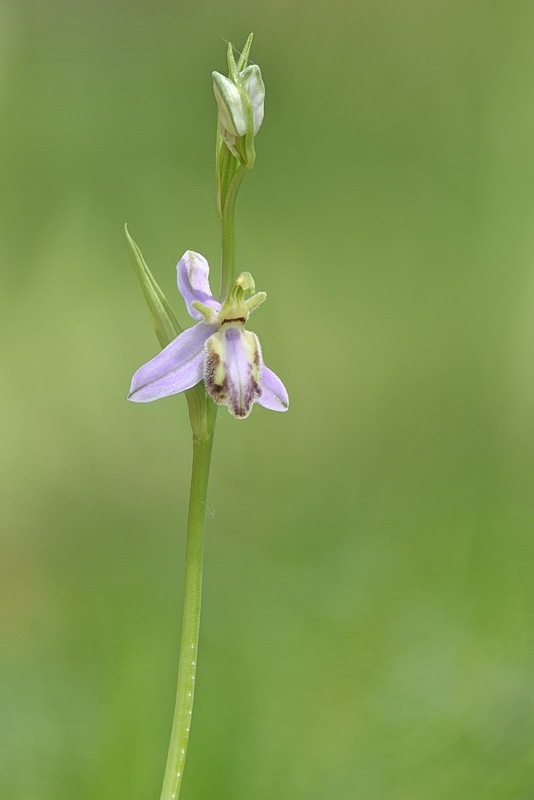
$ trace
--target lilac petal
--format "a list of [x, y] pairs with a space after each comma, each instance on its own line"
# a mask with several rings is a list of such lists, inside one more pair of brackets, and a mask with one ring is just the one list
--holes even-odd
[[256, 403], [270, 410], [283, 412], [288, 410], [289, 402], [288, 394], [282, 382], [277, 375], [264, 365], [262, 370], [261, 387], [261, 395], [256, 399]]
[[234, 417], [242, 419], [248, 417], [254, 402], [260, 394], [259, 382], [262, 362], [261, 349], [256, 335], [240, 326], [229, 326], [216, 333], [207, 341], [205, 350], [204, 379], [207, 392], [218, 405], [227, 405], [230, 412]]
[[137, 402], [148, 402], [187, 390], [197, 384], [203, 377], [204, 346], [207, 339], [217, 330], [217, 326], [201, 322], [183, 332], [154, 358], [137, 370], [133, 377], [128, 399]]
[[209, 282], [209, 266], [207, 260], [197, 252], [187, 250], [177, 264], [177, 275], [178, 287], [186, 304], [189, 315], [197, 320], [203, 319], [202, 314], [191, 305], [194, 300], [218, 311], [222, 308], [220, 304], [212, 295]]

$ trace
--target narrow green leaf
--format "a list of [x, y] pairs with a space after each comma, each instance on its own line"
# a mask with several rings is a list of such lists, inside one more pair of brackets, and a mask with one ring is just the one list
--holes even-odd
[[125, 233], [132, 262], [142, 290], [156, 335], [162, 348], [166, 346], [178, 336], [182, 330], [164, 294], [156, 282], [147, 265], [138, 246], [131, 237], [125, 224]]
[[227, 52], [227, 60], [229, 76], [230, 78], [236, 85], [239, 84], [239, 75], [236, 64], [232, 44], [228, 41]]
[[243, 71], [246, 66], [248, 62], [254, 34], [250, 33], [242, 50], [240, 56], [237, 66], [238, 73], [239, 72]]

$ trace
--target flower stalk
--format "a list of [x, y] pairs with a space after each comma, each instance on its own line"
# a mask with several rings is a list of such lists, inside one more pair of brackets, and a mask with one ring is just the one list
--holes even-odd
[[234, 174], [225, 197], [221, 215], [222, 272], [221, 287], [221, 301], [225, 300], [236, 277], [235, 260], [235, 210], [238, 193], [247, 170], [242, 164]]
[[204, 408], [198, 416], [196, 429], [193, 434], [193, 456], [188, 518], [185, 568], [184, 599], [176, 700], [170, 741], [161, 796], [161, 800], [178, 800], [185, 766], [191, 724], [194, 698], [200, 624], [205, 512], [216, 417], [216, 406], [204, 398]]

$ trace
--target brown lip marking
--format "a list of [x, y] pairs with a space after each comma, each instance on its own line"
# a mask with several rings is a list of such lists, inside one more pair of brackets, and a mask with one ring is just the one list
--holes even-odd
[[239, 318], [224, 319], [221, 324], [223, 325], [223, 324], [235, 322], [240, 322], [244, 324], [246, 322], [246, 318], [241, 317]]
[[215, 381], [215, 373], [221, 359], [217, 353], [210, 353], [206, 363], [205, 384], [209, 394], [216, 403], [223, 404], [226, 402], [227, 392], [227, 381], [225, 377], [223, 384], [217, 384]]

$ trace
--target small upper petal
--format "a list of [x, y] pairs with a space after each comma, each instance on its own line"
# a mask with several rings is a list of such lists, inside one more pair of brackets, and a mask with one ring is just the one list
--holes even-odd
[[148, 402], [187, 390], [200, 382], [203, 376], [204, 346], [207, 339], [216, 331], [217, 327], [200, 322], [182, 333], [155, 357], [140, 368], [133, 376], [128, 399], [137, 402]]
[[188, 250], [182, 257], [177, 265], [177, 277], [178, 287], [186, 304], [189, 315], [197, 320], [202, 319], [202, 314], [191, 305], [193, 301], [199, 302], [219, 312], [221, 304], [213, 297], [209, 282], [209, 266], [207, 261], [201, 254]]
[[272, 371], [264, 365], [262, 370], [261, 387], [261, 394], [256, 400], [257, 403], [270, 410], [282, 412], [288, 410], [289, 404], [289, 400], [287, 391], [284, 385], [278, 376]]

